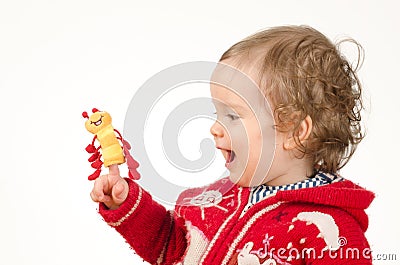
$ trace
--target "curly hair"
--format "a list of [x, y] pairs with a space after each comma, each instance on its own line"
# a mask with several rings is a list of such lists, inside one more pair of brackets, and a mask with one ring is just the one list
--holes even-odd
[[[256, 64], [260, 70], [258, 84], [274, 107], [274, 113], [278, 131], [291, 131], [296, 140], [297, 148], [302, 156], [307, 155], [313, 162], [317, 169], [327, 172], [336, 172], [347, 163], [355, 151], [357, 146], [364, 136], [361, 126], [361, 117], [360, 113], [363, 107], [361, 96], [361, 85], [356, 73], [362, 62], [363, 52], [362, 46], [352, 39], [347, 39], [334, 45], [331, 41], [318, 31], [308, 26], [283, 26], [268, 29], [250, 36], [232, 46], [222, 56], [220, 61], [232, 58], [246, 59], [247, 63]], [[345, 41], [349, 41], [355, 44], [358, 50], [358, 60], [354, 68], [340, 52], [338, 47]], [[296, 134], [301, 122], [308, 116], [312, 118], [313, 126], [310, 138], [303, 145]]]

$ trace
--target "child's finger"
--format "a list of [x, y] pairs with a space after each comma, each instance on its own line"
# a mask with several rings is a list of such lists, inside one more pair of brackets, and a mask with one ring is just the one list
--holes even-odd
[[104, 195], [101, 195], [97, 193], [93, 190], [90, 194], [91, 199], [95, 202], [102, 202], [102, 201], [104, 197]]
[[96, 195], [95, 195], [93, 191], [90, 193], [90, 196], [93, 202], [99, 202]]
[[96, 202], [101, 202], [104, 196], [106, 186], [107, 186], [105, 182], [108, 181], [103, 177], [105, 176], [101, 176], [95, 180], [92, 192], [91, 193], [92, 200]]
[[124, 202], [127, 196], [129, 191], [129, 187], [127, 183], [124, 179], [120, 179], [114, 186], [112, 190], [112, 197], [114, 201], [117, 205], [119, 205], [123, 202]]
[[114, 165], [110, 165], [109, 168], [109, 175], [115, 175], [120, 176], [120, 173], [119, 168], [117, 164], [112, 164]]

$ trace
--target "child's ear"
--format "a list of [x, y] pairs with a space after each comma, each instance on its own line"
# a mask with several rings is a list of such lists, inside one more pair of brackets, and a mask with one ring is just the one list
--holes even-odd
[[[298, 145], [299, 141], [302, 145], [308, 139], [311, 133], [312, 129], [312, 121], [311, 117], [307, 114], [306, 118], [301, 121], [297, 130], [292, 133], [288, 133], [283, 146], [285, 150], [290, 150], [295, 149]], [[297, 140], [296, 142], [295, 136], [297, 136]]]

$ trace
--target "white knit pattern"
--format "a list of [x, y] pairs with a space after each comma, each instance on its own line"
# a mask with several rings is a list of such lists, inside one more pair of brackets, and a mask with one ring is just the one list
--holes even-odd
[[254, 214], [242, 229], [238, 236], [235, 239], [229, 249], [227, 254], [224, 259], [221, 265], [226, 265], [232, 256], [233, 252], [236, 248], [238, 244], [243, 238], [252, 225], [254, 224], [256, 220], [266, 213], [270, 211], [275, 209], [282, 204], [282, 202], [278, 202], [276, 203], [271, 205], [267, 207], [266, 207], [255, 214]]
[[209, 244], [208, 240], [207, 239], [203, 233], [198, 229], [190, 224], [190, 222], [187, 222], [186, 225], [190, 234], [190, 241], [187, 252], [184, 259], [183, 264], [186, 265], [195, 265], [199, 264], [199, 262], [206, 249]]
[[220, 236], [221, 233], [225, 228], [228, 223], [236, 214], [241, 205], [241, 197], [242, 189], [240, 186], [238, 194], [238, 202], [237, 207], [233, 213], [228, 217], [220, 227], [217, 232], [214, 236], [209, 245], [200, 262], [199, 265], [203, 264], [204, 261], [209, 252], [213, 247], [216, 241]]

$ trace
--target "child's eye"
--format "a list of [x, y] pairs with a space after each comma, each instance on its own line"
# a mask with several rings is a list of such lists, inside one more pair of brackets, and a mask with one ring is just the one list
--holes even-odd
[[227, 117], [231, 120], [233, 121], [239, 119], [239, 116], [232, 114], [227, 114]]

